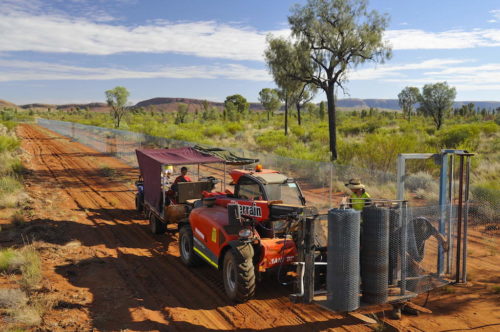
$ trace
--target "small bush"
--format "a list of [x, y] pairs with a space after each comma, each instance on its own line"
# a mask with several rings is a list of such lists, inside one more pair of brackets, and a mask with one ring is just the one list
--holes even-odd
[[478, 127], [474, 125], [466, 124], [462, 124], [460, 125], [456, 125], [449, 128], [445, 129], [438, 133], [437, 137], [439, 138], [440, 143], [442, 147], [449, 148], [453, 149], [464, 148], [471, 150], [477, 149], [479, 142], [479, 137], [480, 131]]
[[419, 189], [430, 189], [433, 184], [434, 184], [436, 180], [429, 174], [425, 172], [419, 172], [415, 174], [410, 174], [405, 180], [405, 185], [407, 189], [411, 192], [415, 192]]
[[20, 145], [20, 141], [15, 138], [8, 136], [0, 136], [0, 152], [9, 151], [13, 151], [17, 149]]
[[226, 129], [229, 133], [234, 135], [235, 134], [244, 130], [244, 125], [239, 122], [230, 122], [225, 125]]
[[214, 124], [213, 125], [206, 127], [203, 131], [204, 135], [210, 137], [216, 136], [220, 136], [224, 135], [225, 131], [225, 129], [223, 126]]
[[24, 260], [24, 264], [20, 268], [22, 275], [21, 279], [19, 282], [21, 286], [25, 289], [32, 289], [37, 287], [41, 281], [42, 277], [41, 260], [39, 254], [36, 250], [31, 244], [22, 248], [20, 252]]
[[268, 131], [256, 137], [256, 143], [263, 149], [267, 151], [271, 151], [278, 147], [289, 147], [293, 139], [289, 137], [284, 135], [283, 131]]
[[0, 308], [7, 308], [5, 309], [20, 307], [26, 305], [28, 301], [28, 299], [26, 295], [22, 290], [18, 289], [0, 289]]
[[500, 285], [494, 285], [496, 286], [492, 286], [491, 289], [494, 294], [500, 294]]
[[7, 271], [11, 270], [11, 267], [13, 263], [16, 258], [16, 251], [10, 248], [6, 248], [8, 249], [4, 249], [0, 250], [0, 271]]
[[473, 195], [474, 200], [479, 201], [485, 202], [493, 208], [496, 209], [500, 208], [500, 186], [496, 183], [482, 183], [484, 184], [479, 184], [472, 186], [471, 191]]

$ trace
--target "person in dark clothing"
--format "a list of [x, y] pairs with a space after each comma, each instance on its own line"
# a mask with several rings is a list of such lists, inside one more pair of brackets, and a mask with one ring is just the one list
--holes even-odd
[[192, 181], [188, 175], [187, 177], [188, 168], [186, 167], [182, 167], [181, 170], [181, 175], [178, 176], [174, 181], [171, 188], [174, 192], [177, 192], [178, 190], [178, 185], [176, 185], [180, 182], [192, 182]]

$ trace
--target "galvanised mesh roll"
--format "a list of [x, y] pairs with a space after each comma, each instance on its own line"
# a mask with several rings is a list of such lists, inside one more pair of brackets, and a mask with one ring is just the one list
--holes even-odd
[[327, 258], [328, 262], [327, 269], [327, 306], [332, 309], [338, 311], [351, 311], [356, 310], [359, 306], [359, 283], [360, 269], [359, 261], [360, 239], [360, 212], [352, 209], [331, 209], [328, 214], [328, 245]]
[[361, 260], [362, 297], [362, 301], [369, 304], [379, 304], [387, 302], [388, 290], [389, 258], [389, 211], [387, 208], [375, 207], [366, 207], [362, 213], [363, 220], [362, 227], [361, 249], [360, 262]]

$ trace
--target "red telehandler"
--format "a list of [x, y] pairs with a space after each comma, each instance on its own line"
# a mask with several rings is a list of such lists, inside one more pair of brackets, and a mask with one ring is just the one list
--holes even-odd
[[[183, 204], [185, 213], [172, 221], [165, 217], [168, 206], [163, 206], [163, 200], [155, 193], [161, 193], [160, 177], [162, 165], [173, 165], [188, 164], [227, 163], [223, 158], [203, 154], [191, 148], [182, 149], [136, 150], [143, 179], [142, 192], [144, 210], [148, 218], [163, 224], [175, 223], [179, 232], [179, 242], [181, 259], [187, 266], [196, 266], [204, 261], [222, 272], [225, 290], [230, 299], [241, 303], [255, 296], [256, 280], [264, 273], [276, 273], [285, 274], [296, 269], [297, 249], [296, 243], [300, 224], [305, 218], [317, 215], [316, 209], [305, 206], [306, 201], [296, 181], [276, 171], [259, 169], [255, 171], [237, 169], [230, 172], [234, 185], [234, 191], [214, 192], [207, 190], [198, 191], [189, 189], [193, 196], [189, 200], [180, 185], [178, 189], [177, 197], [184, 196]], [[174, 153], [179, 153], [190, 158], [177, 158]], [[151, 202], [153, 195], [159, 205]], [[155, 189], [151, 189], [157, 181]], [[156, 174], [150, 174], [153, 169]]]

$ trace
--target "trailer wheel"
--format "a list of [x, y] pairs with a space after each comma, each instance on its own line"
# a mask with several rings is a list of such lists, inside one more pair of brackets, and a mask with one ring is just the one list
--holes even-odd
[[135, 202], [136, 210], [139, 212], [143, 212], [144, 208], [143, 201], [143, 195], [138, 193], [137, 193], [135, 198]]
[[223, 269], [223, 280], [226, 293], [231, 300], [239, 302], [245, 302], [254, 296], [255, 292], [256, 282], [254, 266], [251, 258], [242, 258], [236, 251], [236, 249], [231, 248], [226, 254], [224, 258]]
[[151, 212], [149, 219], [150, 228], [152, 233], [155, 234], [164, 234], [166, 231], [166, 225], [162, 222], [152, 213]]
[[200, 257], [196, 255], [193, 249], [194, 248], [193, 241], [193, 234], [191, 229], [189, 225], [185, 225], [180, 229], [179, 234], [180, 255], [181, 259], [185, 265], [192, 267], [200, 265], [202, 261]]

